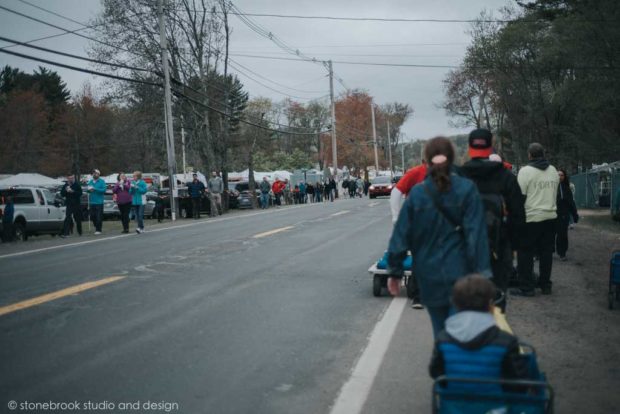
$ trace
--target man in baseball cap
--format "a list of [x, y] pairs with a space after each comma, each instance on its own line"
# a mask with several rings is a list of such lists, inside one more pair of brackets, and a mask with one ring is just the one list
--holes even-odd
[[[512, 269], [512, 251], [516, 249], [518, 238], [517, 229], [524, 223], [525, 215], [523, 197], [516, 177], [504, 167], [502, 163], [488, 160], [493, 152], [493, 136], [490, 130], [480, 128], [472, 131], [469, 136], [469, 153], [471, 160], [464, 164], [461, 170], [462, 174], [476, 183], [481, 196], [486, 213], [493, 280], [498, 289], [504, 293], [504, 299], [508, 285], [508, 277]], [[501, 301], [501, 308], [505, 310], [505, 301]]]

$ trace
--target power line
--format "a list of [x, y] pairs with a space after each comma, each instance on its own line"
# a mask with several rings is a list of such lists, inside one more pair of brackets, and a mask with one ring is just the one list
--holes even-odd
[[130, 53], [135, 55], [149, 58], [148, 57], [131, 51], [131, 50], [116, 46], [89, 36], [84, 35], [80, 33], [77, 33], [77, 30], [71, 31], [67, 29], [45, 21], [28, 15], [8, 8], [0, 5], [0, 9], [4, 10], [17, 15], [25, 18], [57, 29], [67, 33], [68, 34], [72, 34], [104, 45]]
[[[314, 136], [318, 133], [325, 133], [328, 131], [319, 131], [303, 133], [302, 132], [286, 131], [270, 128], [264, 126], [250, 121], [245, 120], [242, 118], [235, 118], [234, 116], [230, 115], [225, 112], [198, 101], [180, 92], [174, 91], [173, 92], [174, 95], [186, 99], [191, 102], [195, 104], [211, 110], [220, 114], [241, 122], [255, 127], [273, 132], [286, 134], [291, 135], [295, 135], [306, 136], [310, 135]], [[272, 122], [268, 121], [267, 122], [274, 124]], [[288, 126], [283, 126], [288, 128]]]
[[17, 0], [22, 3], [51, 14], [61, 18], [70, 22], [75, 23], [82, 26], [87, 26], [81, 22], [78, 21], [70, 18], [37, 5], [29, 2], [25, 0]]
[[229, 61], [234, 62], [235, 65], [242, 68], [251, 73], [275, 85], [288, 89], [304, 93], [322, 93], [325, 91], [314, 91], [302, 90], [292, 87], [287, 86], [274, 81], [253, 71], [247, 67], [234, 60], [229, 58]]
[[[432, 68], [456, 68], [459, 66], [451, 65], [434, 65], [412, 64], [385, 63], [367, 62], [341, 61], [333, 61], [333, 63], [344, 64], [358, 65], [381, 66], [409, 67]], [[295, 61], [299, 61], [299, 59], [289, 58], [284, 57], [266, 56], [257, 55], [241, 54], [230, 54], [233, 56], [255, 58], [259, 59], [278, 60]]]
[[[22, 46], [39, 50], [46, 52], [86, 61], [103, 65], [113, 66], [125, 69], [146, 72], [153, 73], [151, 70], [127, 65], [108, 62], [103, 61], [89, 58], [64, 52], [46, 48], [39, 46], [33, 45], [8, 38], [0, 36], [0, 40], [12, 43], [16, 45]], [[155, 73], [156, 75], [161, 77], [161, 74]]]
[[230, 66], [235, 70], [244, 76], [251, 80], [268, 89], [272, 91], [283, 95], [287, 97], [292, 98], [307, 100], [319, 99], [321, 97], [307, 97], [292, 95], [286, 93], [273, 88], [252, 77], [239, 68], [234, 64], [233, 63], [229, 63]]
[[163, 86], [162, 84], [149, 81], [129, 78], [105, 73], [87, 69], [69, 65], [44, 59], [37, 57], [31, 56], [8, 50], [0, 49], [0, 53], [3, 53], [12, 55], [26, 59], [32, 60], [47, 64], [81, 72], [104, 77], [125, 81], [129, 82], [161, 87]]

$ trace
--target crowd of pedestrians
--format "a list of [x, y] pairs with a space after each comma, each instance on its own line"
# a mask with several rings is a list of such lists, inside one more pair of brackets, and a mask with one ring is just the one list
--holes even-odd
[[[566, 170], [558, 170], [547, 161], [543, 146], [533, 142], [528, 148], [528, 164], [520, 169], [516, 177], [511, 171], [512, 167], [495, 154], [492, 133], [485, 129], [476, 129], [469, 134], [469, 161], [459, 168], [454, 165], [454, 148], [448, 138], [436, 137], [426, 144], [423, 164], [410, 170], [393, 190], [390, 202], [394, 225], [388, 248], [388, 290], [395, 295], [399, 293], [404, 260], [410, 253], [414, 262], [412, 281], [414, 285], [412, 305], [427, 308], [436, 341], [429, 372], [433, 378], [446, 374], [468, 377], [473, 373], [482, 378], [527, 378], [527, 370], [520, 355], [516, 337], [498, 330], [493, 314], [496, 304], [505, 312], [507, 293], [528, 297], [535, 296], [538, 287], [544, 296], [552, 293], [551, 275], [554, 251], [565, 261], [568, 248], [568, 229], [571, 221], [577, 223], [579, 218]], [[509, 290], [509, 279], [514, 272], [513, 257], [517, 255], [517, 288]], [[535, 258], [539, 260], [539, 276], [536, 281], [533, 270]], [[407, 196], [401, 209], [402, 195]]]

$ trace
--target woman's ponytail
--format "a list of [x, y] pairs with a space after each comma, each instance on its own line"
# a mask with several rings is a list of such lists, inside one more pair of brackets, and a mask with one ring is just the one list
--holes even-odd
[[434, 183], [440, 192], [446, 192], [450, 190], [451, 186], [450, 172], [454, 159], [454, 148], [450, 140], [444, 137], [437, 137], [430, 140], [425, 147], [425, 158], [429, 171], [429, 173]]

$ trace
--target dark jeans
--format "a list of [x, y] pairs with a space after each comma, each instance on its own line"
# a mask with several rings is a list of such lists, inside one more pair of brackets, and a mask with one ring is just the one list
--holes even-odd
[[521, 290], [532, 291], [536, 288], [533, 273], [534, 256], [538, 254], [539, 260], [539, 274], [540, 272], [539, 286], [543, 288], [550, 288], [552, 284], [550, 279], [552, 267], [552, 257], [554, 249], [555, 227], [556, 219], [532, 223], [526, 223], [521, 235], [520, 246], [518, 253], [518, 271]]
[[90, 207], [90, 211], [91, 219], [94, 225], [97, 232], [101, 232], [102, 230], [103, 212], [103, 204], [91, 204]]
[[81, 206], [75, 206], [67, 205], [66, 210], [66, 215], [63, 228], [63, 235], [67, 236], [70, 232], [72, 225], [72, 221], [75, 221], [77, 231], [79, 235], [82, 235], [82, 221]]
[[281, 206], [281, 199], [282, 193], [275, 193], [275, 203], [277, 206]]
[[118, 207], [121, 214], [121, 220], [124, 232], [129, 230], [129, 221], [130, 223], [129, 214], [132, 206], [128, 203], [129, 204], [119, 204]]
[[568, 249], [569, 242], [568, 241], [568, 229], [570, 222], [569, 216], [562, 217], [558, 217], [556, 224], [556, 230], [555, 243], [556, 251], [559, 256], [565, 256]]
[[433, 332], [434, 338], [436, 338], [439, 332], [443, 330], [445, 326], [445, 322], [448, 317], [456, 313], [455, 308], [449, 305], [444, 306], [436, 306], [432, 307], [427, 305], [427, 310], [429, 314], [431, 321]]
[[192, 205], [192, 214], [194, 219], [199, 219], [200, 217], [201, 198], [197, 198], [195, 197], [191, 199]]

